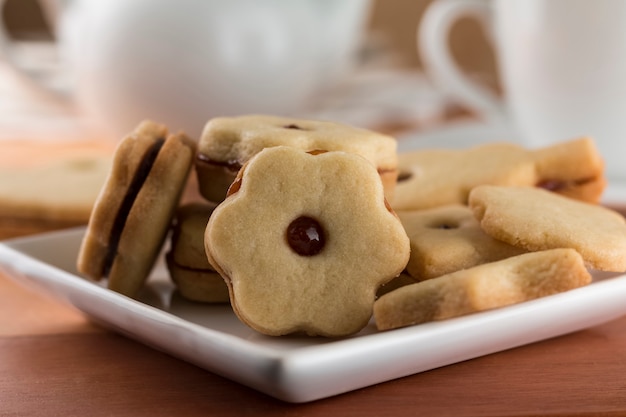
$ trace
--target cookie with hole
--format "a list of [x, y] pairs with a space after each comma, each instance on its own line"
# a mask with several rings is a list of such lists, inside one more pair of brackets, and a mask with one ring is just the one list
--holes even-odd
[[422, 281], [478, 265], [503, 259], [526, 252], [524, 249], [513, 246], [493, 238], [484, 232], [469, 207], [462, 205], [448, 205], [430, 209], [411, 211], [396, 211], [410, 239], [411, 250], [410, 259], [406, 268], [407, 273], [416, 280]]
[[409, 258], [409, 240], [399, 219], [386, 202], [380, 177], [375, 167], [364, 158], [356, 154], [338, 151], [307, 152], [293, 147], [277, 146], [261, 150], [241, 168], [224, 201], [216, 207], [208, 222], [205, 234], [205, 247], [209, 262], [223, 277], [229, 289], [231, 305], [241, 321], [261, 333], [274, 336], [296, 333], [332, 337], [348, 336], [359, 332], [369, 321], [378, 289], [398, 276], [404, 269]]
[[604, 173], [604, 163], [592, 138], [584, 137], [558, 143], [544, 148], [528, 149], [516, 144], [507, 142], [491, 143], [464, 149], [423, 149], [399, 154], [399, 168], [398, 183], [391, 203], [395, 210], [414, 210], [430, 208], [450, 204], [467, 204], [469, 193], [475, 187], [483, 184], [509, 186], [532, 186], [545, 189], [575, 199], [595, 204], [599, 202], [607, 183]]

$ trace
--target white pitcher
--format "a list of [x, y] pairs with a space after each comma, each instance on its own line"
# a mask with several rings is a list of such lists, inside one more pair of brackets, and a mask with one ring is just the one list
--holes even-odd
[[[606, 173], [611, 182], [626, 183], [626, 165], [623, 160], [626, 153], [626, 0], [436, 0], [428, 8], [419, 29], [419, 47], [426, 70], [443, 90], [473, 110], [494, 126], [513, 126], [527, 146], [538, 147], [586, 135], [593, 136], [606, 163]], [[503, 92], [502, 97], [495, 95], [469, 77], [456, 64], [449, 49], [448, 36], [455, 22], [467, 17], [479, 19], [493, 45]]]
[[[307, 108], [317, 95], [340, 81], [351, 68], [369, 13], [372, 0], [43, 0], [42, 5], [54, 28], [61, 58], [72, 77], [71, 99], [86, 115], [99, 121], [117, 135], [125, 134], [142, 119], [149, 118], [168, 124], [172, 130], [182, 129], [196, 137], [208, 119], [217, 116], [249, 113], [294, 114]], [[0, 56], [11, 62], [11, 41], [0, 26]]]

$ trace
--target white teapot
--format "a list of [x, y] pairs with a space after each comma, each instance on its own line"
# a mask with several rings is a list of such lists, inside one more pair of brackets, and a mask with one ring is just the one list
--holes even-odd
[[[371, 0], [62, 0], [41, 0], [42, 5], [54, 28], [60, 56], [73, 80], [71, 99], [89, 116], [99, 121], [117, 135], [125, 134], [142, 119], [148, 118], [165, 123], [173, 130], [182, 129], [196, 137], [208, 119], [217, 116], [250, 113], [267, 113], [289, 115], [307, 108], [316, 95], [338, 82], [350, 68], [369, 14]], [[0, 55], [10, 59], [11, 44], [6, 35], [0, 37]]]

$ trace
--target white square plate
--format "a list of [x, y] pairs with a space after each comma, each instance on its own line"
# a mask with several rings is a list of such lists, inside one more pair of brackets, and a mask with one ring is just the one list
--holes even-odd
[[228, 378], [288, 402], [307, 402], [541, 340], [599, 324], [626, 314], [626, 275], [599, 274], [589, 286], [517, 305], [462, 317], [384, 332], [377, 332], [372, 322], [356, 336], [343, 339], [296, 337], [268, 337], [257, 333], [239, 322], [229, 306], [212, 306], [185, 301], [174, 290], [162, 261], [157, 266], [138, 302], [79, 277], [74, 266], [84, 229], [80, 228], [0, 242], [0, 267], [17, 281], [28, 286], [32, 285], [73, 306], [96, 322], [139, 341]]

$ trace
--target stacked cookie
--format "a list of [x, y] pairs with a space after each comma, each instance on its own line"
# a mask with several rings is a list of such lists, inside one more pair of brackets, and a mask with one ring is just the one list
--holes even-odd
[[182, 133], [170, 134], [165, 126], [147, 121], [141, 123], [133, 132], [121, 141], [114, 155], [112, 167], [92, 210], [86, 233], [79, 252], [77, 266], [79, 272], [94, 280], [108, 278], [108, 287], [117, 292], [133, 297], [139, 292], [153, 267], [169, 231], [171, 222], [190, 171], [196, 147], [195, 143]]
[[[504, 144], [463, 151], [423, 151], [397, 155], [395, 140], [387, 135], [334, 123], [256, 115], [210, 120], [197, 144], [181, 133], [171, 135], [163, 125], [145, 121], [119, 144], [109, 176], [92, 213], [78, 259], [78, 271], [93, 279], [107, 278], [109, 288], [135, 298], [145, 282], [169, 232], [171, 238], [166, 260], [173, 281], [184, 298], [202, 302], [229, 302], [241, 322], [266, 335], [303, 334], [336, 337], [358, 333], [374, 315], [378, 329], [389, 329], [507, 305], [579, 287], [591, 281], [587, 267], [625, 271], [626, 229], [623, 217], [596, 205], [605, 186], [602, 163], [590, 139], [581, 139], [535, 152]], [[194, 167], [202, 201], [180, 207], [180, 196]], [[573, 221], [583, 215], [586, 221]]]
[[[229, 302], [238, 317], [252, 328], [269, 335], [300, 333], [333, 337], [356, 333], [369, 322], [377, 289], [402, 273], [409, 259], [409, 240], [400, 221], [387, 202], [386, 196], [391, 197], [397, 178], [396, 140], [388, 136], [340, 124], [263, 116], [211, 119], [197, 145], [182, 135], [169, 135], [164, 126], [149, 122], [143, 123], [121, 143], [116, 153], [113, 169], [92, 216], [79, 256], [78, 267], [82, 273], [94, 279], [108, 278], [109, 288], [134, 298], [146, 279], [162, 242], [174, 219], [171, 246], [166, 258], [172, 278], [183, 296], [196, 301]], [[207, 201], [173, 211], [188, 174], [195, 164], [200, 192]], [[160, 162], [167, 161], [172, 167], [170, 174]]]

